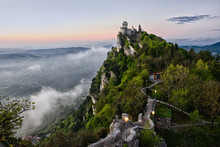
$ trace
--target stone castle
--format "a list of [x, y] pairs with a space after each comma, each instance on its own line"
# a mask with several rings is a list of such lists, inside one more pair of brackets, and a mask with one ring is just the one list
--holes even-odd
[[[130, 45], [126, 46], [124, 45], [124, 41], [125, 41], [121, 35], [124, 35], [125, 39], [129, 41], [132, 39], [140, 38], [140, 35], [141, 37], [143, 31], [142, 30], [141, 26], [139, 24], [138, 30], [136, 29], [132, 26], [132, 28], [128, 28], [128, 24], [127, 21], [123, 21], [122, 26], [121, 25], [119, 33], [117, 37], [117, 50], [119, 53], [120, 49], [124, 48], [124, 52], [127, 56], [131, 55], [134, 56], [134, 55], [137, 51]], [[102, 70], [101, 80], [100, 89], [101, 93], [102, 92], [105, 86], [109, 82], [105, 75], [104, 71], [104, 67]], [[93, 103], [94, 105], [97, 101], [97, 95], [93, 94], [90, 94]], [[112, 72], [110, 72], [111, 77], [115, 77], [115, 74]], [[93, 114], [95, 114], [95, 108], [93, 104]]]
[[138, 30], [137, 32], [136, 28], [135, 29], [133, 25], [132, 28], [128, 28], [128, 24], [127, 21], [125, 21], [122, 23], [122, 27], [120, 28], [120, 32], [123, 34], [125, 34], [129, 36], [130, 36], [134, 35], [138, 32], [142, 32], [142, 29], [140, 25], [139, 26]]
[[[142, 30], [141, 25], [139, 25], [138, 30], [132, 26], [132, 28], [128, 28], [128, 24], [127, 21], [125, 21], [123, 22], [118, 35], [117, 38], [117, 51], [118, 51], [123, 48], [126, 50], [124, 51], [127, 56], [132, 55], [136, 52], [134, 48], [133, 50], [133, 47], [129, 46], [128, 47], [124, 47], [125, 39], [126, 38], [126, 40], [130, 41], [130, 39], [131, 39], [135, 40], [139, 35], [139, 38], [142, 33]], [[125, 37], [124, 40], [122, 36], [123, 36]]]

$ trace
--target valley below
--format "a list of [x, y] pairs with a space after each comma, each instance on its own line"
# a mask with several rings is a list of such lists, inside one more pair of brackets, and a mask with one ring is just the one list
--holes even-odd
[[105, 47], [90, 47], [92, 48], [84, 47], [58, 48], [52, 49], [27, 50], [11, 49], [9, 53], [0, 48], [0, 95], [3, 96], [5, 95], [11, 99], [18, 98], [26, 98], [36, 103], [36, 109], [29, 111], [23, 113], [24, 119], [21, 129], [19, 129], [16, 135], [21, 137], [28, 134], [45, 131], [52, 126], [59, 120], [66, 117], [71, 112], [79, 106], [89, 93], [89, 89], [92, 79], [96, 74], [97, 71], [106, 57], [111, 47], [107, 46]]

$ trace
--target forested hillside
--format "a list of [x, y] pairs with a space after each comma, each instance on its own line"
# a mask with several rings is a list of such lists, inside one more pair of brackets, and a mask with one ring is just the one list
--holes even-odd
[[[117, 35], [120, 40], [121, 49], [114, 47], [108, 54], [108, 56], [92, 82], [90, 90], [90, 94], [81, 106], [66, 118], [58, 123], [51, 131], [52, 135], [41, 142], [40, 146], [73, 146], [80, 147], [85, 146], [106, 136], [109, 130], [109, 126], [116, 114], [120, 117], [122, 113], [127, 113], [133, 121], [138, 119], [138, 114], [142, 112], [146, 104], [147, 100], [146, 96], [141, 91], [142, 88], [152, 84], [149, 80], [149, 73], [164, 71], [162, 78], [163, 82], [157, 87], [157, 98], [175, 105], [190, 113], [197, 111], [201, 117], [214, 123], [218, 120], [220, 109], [220, 60], [218, 55], [214, 57], [209, 51], [202, 51], [195, 53], [193, 49], [187, 51], [178, 47], [178, 45], [167, 42], [163, 39], [153, 34], [149, 34], [146, 32], [139, 32], [131, 37], [120, 33]], [[181, 139], [181, 133], [170, 132], [165, 130], [158, 133], [163, 137], [168, 134], [175, 138], [175, 134]], [[220, 134], [211, 129], [210, 134], [213, 138], [210, 142], [216, 146], [219, 142], [215, 140]], [[177, 139], [176, 145], [181, 146], [181, 145], [192, 146], [193, 138], [189, 139], [188, 144]], [[205, 135], [204, 134], [199, 136], [196, 141], [201, 141]], [[203, 134], [205, 131], [201, 130], [194, 130], [194, 132]], [[211, 127], [219, 130], [218, 126], [212, 124]], [[172, 146], [171, 141], [167, 140], [168, 144]], [[134, 50], [133, 54], [130, 50]], [[151, 91], [147, 94], [151, 95]], [[206, 129], [210, 129], [209, 125]]]
[[199, 52], [201, 50], [207, 50], [213, 53], [213, 54], [217, 54], [218, 53], [219, 55], [220, 51], [220, 42], [215, 43], [210, 45], [200, 46], [180, 46], [183, 48], [187, 50], [190, 50], [192, 48], [197, 52]]

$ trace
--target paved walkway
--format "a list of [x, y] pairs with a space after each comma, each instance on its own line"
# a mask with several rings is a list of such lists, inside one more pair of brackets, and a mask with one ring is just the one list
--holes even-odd
[[188, 127], [199, 126], [207, 124], [205, 123], [201, 122], [203, 123], [192, 124], [188, 124], [178, 125], [173, 125], [168, 128], [179, 128]]
[[145, 92], [148, 87], [150, 89], [162, 82], [162, 80], [158, 80], [156, 81], [152, 84], [148, 86], [141, 89], [141, 92], [145, 94], [146, 96], [146, 93]]
[[[127, 130], [126, 128], [126, 124], [123, 120], [119, 120], [119, 122], [122, 126], [120, 129], [120, 134], [117, 135], [117, 137], [114, 137], [110, 135], [111, 133], [105, 138], [100, 140], [97, 142], [90, 145], [89, 147], [110, 147], [123, 146], [124, 142], [125, 142], [129, 143], [135, 141], [132, 139], [136, 139], [137, 133], [136, 135], [136, 131], [133, 130], [138, 128], [144, 130], [146, 126], [146, 123], [147, 125], [149, 124], [149, 128], [147, 129], [154, 129], [154, 124], [152, 120], [151, 119], [151, 115], [152, 111], [154, 108], [154, 104], [156, 101], [150, 97], [148, 97], [148, 99], [144, 115], [143, 116], [143, 122], [130, 122], [132, 121], [127, 122]], [[156, 81], [155, 83], [149, 86], [142, 89], [140, 90], [146, 95], [145, 91], [147, 88], [151, 88], [160, 83], [162, 81]], [[126, 131], [127, 133], [127, 141], [126, 138]], [[145, 122], [149, 122], [147, 123]]]
[[146, 106], [147, 106], [146, 112], [143, 118], [144, 118], [145, 121], [149, 119], [150, 119], [150, 115], [152, 111], [153, 103], [155, 100], [150, 98], [148, 98], [148, 101]]
[[[167, 105], [168, 106], [173, 108], [174, 109], [187, 115], [189, 116], [191, 115], [187, 112], [169, 103], [163, 101], [157, 100], [156, 101], [156, 102]], [[179, 125], [175, 127], [188, 127], [192, 126], [201, 125], [211, 124], [211, 122], [209, 121], [204, 120], [200, 119], [201, 123], [197, 124], [191, 124]], [[144, 93], [146, 96], [146, 93], [145, 92], [148, 87], [150, 89], [162, 82], [162, 80], [158, 80], [156, 81], [152, 84], [149, 86], [145, 87], [141, 89], [142, 93]], [[154, 100], [156, 99], [152, 99], [150, 101]], [[148, 100], [150, 99], [149, 97]], [[147, 109], [149, 108], [148, 106]], [[149, 109], [148, 111], [150, 111]], [[215, 122], [214, 124], [216, 124]]]

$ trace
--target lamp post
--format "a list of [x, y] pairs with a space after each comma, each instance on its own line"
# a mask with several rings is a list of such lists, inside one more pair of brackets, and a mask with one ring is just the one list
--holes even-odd
[[157, 90], [154, 90], [155, 94], [155, 100], [156, 98], [156, 94]]
[[127, 140], [127, 122], [129, 119], [127, 115], [124, 117], [124, 119], [126, 122], [126, 142]]
[[153, 109], [152, 114], [153, 120], [154, 122], [154, 117], [155, 111]]

